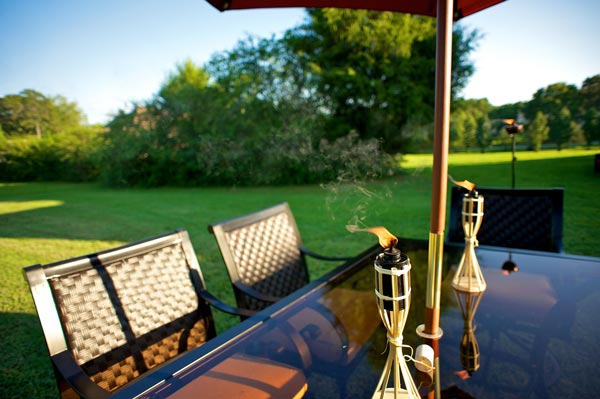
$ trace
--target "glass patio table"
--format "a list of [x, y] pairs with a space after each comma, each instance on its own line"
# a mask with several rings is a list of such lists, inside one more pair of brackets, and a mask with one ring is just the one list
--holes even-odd
[[[596, 397], [600, 389], [600, 376], [593, 370], [600, 356], [600, 345], [597, 335], [600, 330], [600, 258], [479, 246], [476, 251], [487, 285], [475, 313], [465, 317], [457, 301], [465, 299], [454, 292], [450, 284], [454, 270], [463, 252], [463, 246], [445, 245], [440, 325], [445, 333], [439, 342], [439, 385], [431, 388], [439, 398], [541, 398]], [[380, 320], [375, 301], [373, 259], [382, 249], [374, 246], [352, 260], [199, 347], [184, 354], [116, 393], [113, 398], [154, 398], [213, 397], [218, 392], [233, 392], [241, 386], [254, 389], [252, 397], [279, 398], [371, 398], [386, 360], [386, 331]], [[404, 334], [404, 343], [416, 348], [423, 341], [415, 333], [416, 327], [424, 321], [428, 245], [425, 240], [400, 239], [397, 247], [410, 256], [412, 267], [412, 302]], [[428, 375], [415, 372], [414, 365], [409, 364], [422, 393], [427, 393], [432, 380]], [[261, 368], [251, 366], [263, 363], [282, 366], [266, 376], [259, 376]], [[225, 370], [228, 364], [249, 359], [247, 366]], [[305, 387], [299, 391], [289, 389], [290, 385]], [[276, 370], [295, 371], [285, 374]]]

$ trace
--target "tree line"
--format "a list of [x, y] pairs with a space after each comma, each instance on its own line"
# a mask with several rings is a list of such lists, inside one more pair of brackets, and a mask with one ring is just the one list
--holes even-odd
[[[392, 159], [393, 154], [427, 150], [431, 147], [435, 69], [435, 19], [394, 13], [335, 9], [307, 10], [305, 21], [277, 38], [246, 37], [231, 50], [215, 54], [203, 67], [188, 61], [178, 64], [153, 97], [115, 115], [105, 127], [88, 127], [76, 105], [59, 96], [47, 97], [32, 90], [0, 98], [0, 172], [5, 180], [47, 179], [49, 175], [64, 180], [101, 180], [112, 185], [194, 185], [297, 184], [383, 177], [399, 172]], [[456, 26], [453, 36], [453, 45], [451, 143], [457, 149], [485, 151], [504, 142], [502, 118], [519, 118], [526, 126], [521, 139], [534, 149], [550, 141], [561, 147], [572, 142], [591, 142], [598, 140], [599, 74], [586, 80], [580, 88], [559, 82], [535, 93], [532, 101], [495, 107], [486, 100], [463, 100], [458, 97], [474, 70], [469, 56], [478, 44], [479, 34]]]
[[456, 149], [487, 151], [494, 145], [503, 145], [511, 140], [505, 133], [505, 119], [515, 119], [524, 126], [523, 132], [517, 136], [518, 140], [532, 150], [540, 150], [543, 144], [551, 145], [559, 149], [569, 145], [592, 145], [600, 140], [600, 74], [584, 79], [580, 88], [573, 85], [560, 82], [549, 85], [536, 91], [530, 101], [510, 104], [494, 107], [486, 99], [476, 100], [468, 100], [460, 99], [454, 102], [451, 123], [451, 145]]

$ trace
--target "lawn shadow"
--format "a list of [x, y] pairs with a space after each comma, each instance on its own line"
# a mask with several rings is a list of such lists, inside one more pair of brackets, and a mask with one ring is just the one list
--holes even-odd
[[7, 398], [18, 396], [32, 398], [57, 398], [58, 392], [50, 359], [39, 321], [36, 315], [22, 313], [0, 313], [0, 333], [3, 338], [3, 343], [0, 347], [0, 356], [3, 360], [0, 366], [0, 373], [2, 377], [0, 381], [0, 397]]

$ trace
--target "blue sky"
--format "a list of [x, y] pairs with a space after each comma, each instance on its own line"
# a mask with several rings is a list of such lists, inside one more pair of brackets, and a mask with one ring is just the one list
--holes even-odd
[[[91, 123], [104, 123], [120, 109], [128, 109], [133, 102], [151, 99], [177, 63], [189, 59], [201, 66], [216, 52], [231, 49], [238, 40], [249, 34], [265, 37], [282, 32], [300, 23], [304, 17], [304, 9], [249, 10], [220, 13], [203, 0], [100, 0], [0, 0], [0, 96], [17, 93], [26, 88], [35, 89], [47, 95], [62, 95], [78, 104]], [[600, 0], [509, 0], [465, 19], [460, 23], [485, 34], [472, 57], [477, 70], [463, 94], [467, 98], [488, 98], [494, 105], [529, 100], [536, 90], [556, 82], [566, 82], [580, 86], [583, 80], [600, 72]]]

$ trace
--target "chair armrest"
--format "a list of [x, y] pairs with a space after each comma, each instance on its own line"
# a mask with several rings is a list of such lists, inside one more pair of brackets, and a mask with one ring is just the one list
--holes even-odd
[[199, 295], [207, 302], [212, 306], [221, 311], [227, 313], [235, 315], [249, 317], [255, 314], [257, 311], [246, 310], [248, 309], [237, 308], [229, 305], [220, 300], [206, 290], [200, 290]]
[[103, 389], [91, 380], [89, 376], [85, 374], [81, 367], [77, 364], [69, 351], [66, 350], [51, 356], [52, 362], [59, 373], [66, 381], [76, 394], [83, 398], [97, 398], [101, 399], [110, 397], [110, 392]]
[[261, 293], [247, 285], [244, 284], [239, 281], [233, 283], [238, 290], [251, 297], [258, 300], [271, 303], [274, 303], [280, 300], [282, 297], [273, 296], [266, 294]]
[[316, 259], [328, 261], [347, 261], [351, 259], [353, 259], [354, 258], [350, 256], [348, 257], [333, 257], [321, 255], [314, 252], [310, 250], [303, 246], [300, 246], [300, 251], [305, 255], [311, 256], [312, 257]]

